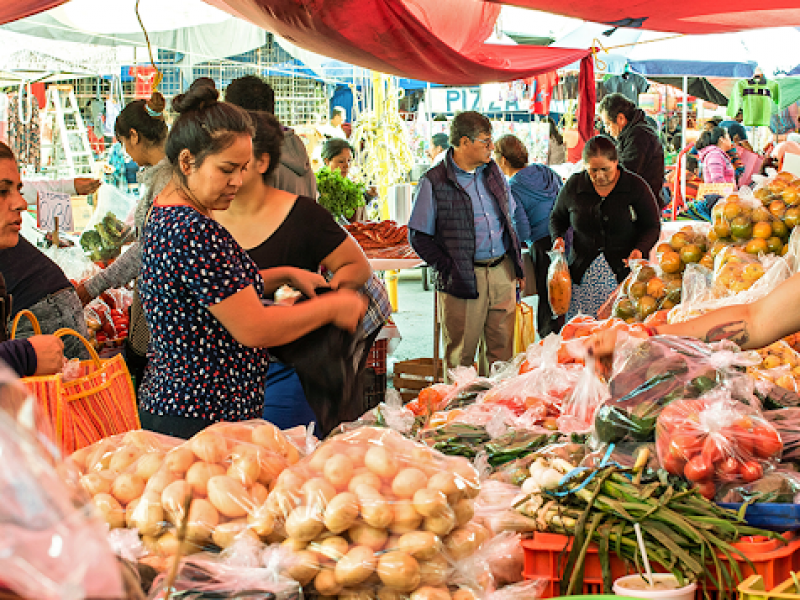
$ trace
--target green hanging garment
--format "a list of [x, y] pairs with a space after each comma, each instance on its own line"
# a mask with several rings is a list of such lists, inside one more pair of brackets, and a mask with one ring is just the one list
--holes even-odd
[[739, 110], [743, 110], [743, 125], [748, 126], [768, 126], [773, 113], [777, 111], [780, 98], [779, 86], [776, 82], [770, 81], [762, 76], [756, 76], [750, 79], [743, 79], [738, 81], [732, 93], [727, 110], [728, 116], [735, 117]]

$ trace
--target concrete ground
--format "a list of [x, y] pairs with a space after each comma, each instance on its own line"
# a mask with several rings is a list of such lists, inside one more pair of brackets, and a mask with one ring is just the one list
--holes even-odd
[[[423, 269], [412, 269], [399, 271], [398, 290], [398, 311], [393, 314], [393, 319], [399, 330], [402, 339], [387, 359], [390, 385], [394, 362], [425, 357], [433, 358], [433, 332], [434, 320], [433, 315], [434, 293], [431, 285], [428, 291], [423, 290], [422, 277]], [[525, 298], [526, 303], [533, 304], [535, 310], [536, 296]], [[440, 346], [440, 357], [442, 351]]]

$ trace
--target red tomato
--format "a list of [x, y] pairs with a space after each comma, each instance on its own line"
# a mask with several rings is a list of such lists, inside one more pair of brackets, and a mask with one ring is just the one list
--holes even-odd
[[708, 435], [703, 444], [702, 453], [704, 460], [711, 464], [716, 464], [722, 461], [724, 457], [731, 454], [728, 450], [728, 442], [718, 434]]
[[780, 436], [777, 431], [770, 427], [765, 425], [754, 428], [752, 435], [753, 437], [753, 450], [755, 455], [761, 458], [771, 458], [779, 455], [782, 451], [783, 445]]
[[526, 358], [521, 364], [519, 370], [519, 374], [521, 375], [528, 372], [528, 371], [532, 370], [532, 367]]
[[110, 337], [114, 337], [115, 333], [115, 329], [113, 325], [107, 322], [102, 325], [102, 330], [105, 334], [106, 336]]
[[702, 455], [698, 455], [687, 462], [684, 468], [684, 475], [686, 479], [692, 482], [699, 482], [706, 481], [712, 478], [714, 473], [713, 465], [705, 460]]
[[741, 466], [741, 474], [742, 478], [747, 484], [758, 480], [763, 477], [763, 469], [760, 463], [753, 461], [748, 461]]
[[685, 460], [667, 453], [663, 460], [662, 467], [669, 473], [673, 475], [682, 476], [684, 473], [684, 469], [686, 464]]
[[709, 500], [713, 500], [716, 494], [716, 486], [713, 482], [707, 481], [698, 483], [695, 486], [700, 492], [702, 496]]
[[719, 464], [717, 466], [717, 471], [722, 478], [730, 479], [738, 475], [740, 470], [740, 462], [736, 458], [728, 456]]
[[676, 433], [671, 438], [669, 449], [669, 453], [675, 456], [688, 460], [700, 454], [702, 447], [702, 439], [695, 435]]

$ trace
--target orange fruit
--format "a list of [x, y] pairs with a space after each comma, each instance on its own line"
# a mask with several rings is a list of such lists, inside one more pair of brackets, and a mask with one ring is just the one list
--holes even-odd
[[665, 242], [660, 242], [656, 248], [656, 252], [659, 253], [667, 252], [672, 251], [672, 248], [669, 243]]
[[781, 180], [787, 183], [789, 183], [795, 180], [795, 176], [790, 172], [786, 171], [782, 171], [777, 174], [775, 181]]
[[659, 259], [659, 263], [663, 271], [667, 273], [678, 273], [681, 269], [683, 265], [680, 256], [677, 252], [672, 251], [670, 252], [666, 252], [661, 255]]
[[797, 205], [800, 201], [800, 193], [798, 193], [798, 189], [793, 186], [793, 184], [791, 184], [783, 191], [782, 198], [786, 205]]
[[718, 240], [719, 238], [714, 228], [711, 228], [708, 233], [707, 237], [707, 241], [712, 244]]
[[703, 252], [699, 246], [695, 244], [689, 244], [680, 249], [680, 254], [681, 260], [686, 264], [691, 264], [699, 262], [702, 257]]
[[647, 291], [647, 283], [637, 281], [630, 285], [629, 293], [630, 297], [635, 299], [639, 299], [646, 295]]
[[745, 248], [745, 251], [750, 254], [755, 254], [764, 253], [768, 252], [768, 246], [767, 241], [763, 239], [756, 238], [748, 241], [748, 242]]
[[645, 318], [657, 310], [658, 306], [656, 299], [648, 295], [646, 295], [638, 300], [637, 306], [640, 317], [643, 319]]
[[677, 303], [680, 299], [682, 288], [682, 282], [679, 280], [672, 280], [667, 282], [665, 286], [665, 291], [667, 299]]
[[767, 183], [767, 188], [774, 194], [782, 192], [787, 186], [789, 182], [785, 179], [777, 178], [768, 184]]
[[764, 270], [763, 266], [759, 263], [753, 263], [746, 266], [742, 272], [742, 277], [744, 280], [752, 282], [757, 280], [764, 275]]
[[699, 263], [702, 266], [712, 271], [714, 267], [714, 259], [710, 253], [706, 253], [702, 258]]
[[753, 227], [752, 223], [747, 217], [740, 216], [733, 219], [730, 224], [731, 234], [734, 239], [743, 240], [750, 239], [752, 236]]
[[769, 204], [772, 200], [772, 195], [769, 189], [765, 188], [760, 188], [754, 192], [755, 198], [759, 200], [765, 206]]
[[672, 236], [669, 243], [673, 250], [678, 251], [685, 246], [690, 243], [689, 237], [687, 233], [682, 231], [679, 231]]
[[752, 234], [754, 238], [768, 239], [768, 238], [772, 237], [772, 225], [768, 222], [764, 221], [760, 221], [755, 223]]
[[752, 210], [751, 218], [754, 222], [758, 222], [762, 221], [769, 222], [773, 220], [773, 218], [767, 207], [759, 206]]
[[731, 232], [730, 222], [722, 218], [715, 221], [713, 228], [714, 231], [719, 238], [726, 238], [730, 236]]
[[789, 249], [789, 248], [788, 244], [785, 244], [782, 249], [780, 254], [781, 256], [785, 256], [788, 253]]
[[626, 320], [633, 317], [635, 313], [635, 309], [632, 301], [628, 298], [623, 298], [614, 304], [614, 316], [621, 319]]
[[654, 277], [648, 281], [646, 289], [647, 295], [657, 299], [659, 299], [665, 295], [665, 289], [663, 281], [659, 277]]
[[800, 208], [796, 207], [789, 207], [784, 214], [784, 222], [787, 227], [791, 229], [797, 226], [800, 221]]
[[724, 217], [727, 221], [731, 221], [742, 213], [742, 206], [737, 202], [732, 202], [728, 201], [724, 206], [722, 211]]
[[784, 244], [781, 238], [776, 236], [772, 236], [766, 240], [768, 249], [768, 252], [775, 254], [780, 254]]
[[637, 277], [637, 281], [645, 283], [656, 276], [656, 270], [651, 266], [647, 264], [642, 265], [638, 272]]
[[769, 204], [769, 209], [770, 213], [777, 218], [782, 218], [786, 208], [786, 204], [781, 200], [775, 200]]
[[727, 247], [726, 243], [718, 241], [713, 244], [708, 253], [710, 254], [712, 258], [716, 258], [719, 253]]
[[789, 234], [789, 229], [783, 221], [777, 220], [772, 223], [773, 235], [782, 238], [787, 238]]

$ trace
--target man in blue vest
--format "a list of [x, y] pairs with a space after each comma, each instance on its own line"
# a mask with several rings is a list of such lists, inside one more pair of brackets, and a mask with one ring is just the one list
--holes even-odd
[[419, 183], [409, 225], [409, 240], [417, 254], [433, 268], [445, 348], [444, 357], [447, 369], [474, 365], [476, 352], [480, 350], [478, 365], [480, 374], [487, 374], [491, 363], [512, 358], [516, 300], [516, 286], [523, 278], [519, 239], [515, 228], [519, 223], [521, 239], [527, 239], [527, 221], [522, 206], [516, 206], [503, 173], [492, 158], [493, 147], [491, 122], [478, 112], [459, 113], [451, 123], [450, 139], [451, 147], [442, 161], [425, 173]]

